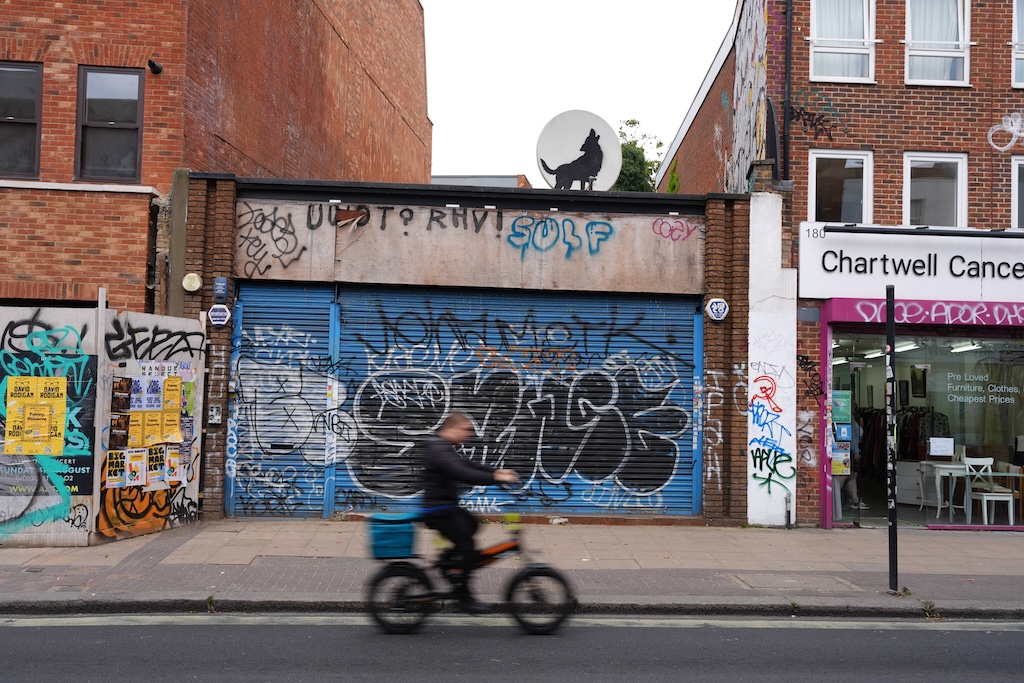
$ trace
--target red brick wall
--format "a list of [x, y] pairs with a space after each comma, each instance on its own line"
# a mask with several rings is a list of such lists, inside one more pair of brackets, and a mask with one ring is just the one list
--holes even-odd
[[[1006, 43], [1012, 41], [1012, 2], [972, 3], [970, 39], [978, 43], [970, 48], [969, 87], [905, 86], [904, 45], [900, 41], [906, 38], [906, 0], [878, 0], [876, 19], [876, 84], [837, 84], [809, 81], [809, 45], [803, 38], [810, 35], [810, 2], [794, 2], [792, 105], [821, 119], [826, 126], [805, 125], [795, 118], [791, 126], [790, 173], [795, 191], [787, 197], [783, 220], [792, 230], [808, 217], [808, 158], [810, 149], [872, 150], [874, 167], [873, 223], [892, 225], [903, 223], [903, 152], [945, 152], [968, 154], [968, 226], [982, 228], [1009, 227], [1011, 216], [1011, 154], [1024, 154], [1022, 146], [1001, 153], [988, 144], [987, 133], [1004, 115], [1024, 110], [1024, 91], [1012, 89], [1010, 49]], [[828, 358], [820, 358], [820, 322], [801, 322], [798, 326], [798, 412], [813, 411], [814, 424], [798, 423], [798, 522], [811, 524], [819, 522], [821, 477], [820, 392], [827, 388]], [[780, 106], [784, 99], [784, 0], [770, 0], [769, 19], [778, 23], [769, 27], [769, 94]], [[801, 308], [818, 309], [818, 301], [801, 301]], [[798, 240], [793, 239], [792, 263], [796, 265]], [[780, 134], [783, 111], [779, 106]]]
[[[805, 525], [817, 525], [819, 521], [821, 479], [820, 481], [822, 436], [820, 428], [821, 403], [828, 378], [828, 359], [820, 358], [820, 322], [803, 320], [797, 323], [797, 365], [798, 369], [797, 402], [797, 451], [796, 522]], [[817, 310], [820, 316], [820, 307], [805, 302], [800, 309], [805, 312]]]
[[151, 195], [146, 194], [0, 188], [0, 251], [4, 256], [4, 267], [0, 277], [0, 299], [35, 299], [95, 302], [100, 287], [106, 287], [109, 306], [121, 310], [145, 311], [147, 266], [146, 259]]
[[[278, 0], [274, 2], [216, 0], [145, 3], [123, 1], [58, 3], [35, 0], [10, 0], [0, 5], [0, 60], [36, 62], [44, 65], [42, 133], [39, 182], [74, 183], [78, 65], [144, 68], [150, 57], [164, 65], [161, 75], [144, 72], [144, 120], [141, 183], [167, 195], [175, 167], [248, 176], [430, 183], [431, 125], [427, 117], [423, 13], [417, 0], [369, 0], [357, 3], [334, 0]], [[139, 194], [0, 188], [0, 224], [0, 245], [18, 266], [0, 274], [0, 298], [95, 299], [98, 286], [107, 286], [110, 306], [147, 311], [146, 285], [151, 195]]]
[[748, 361], [749, 291], [749, 201], [713, 199], [707, 202], [705, 250], [705, 288], [707, 298], [723, 298], [730, 303], [730, 313], [721, 323], [705, 318], [704, 331], [705, 374], [704, 379], [704, 514], [709, 523], [724, 521], [745, 521], [747, 517], [747, 453], [746, 370], [737, 372], [737, 368], [745, 368]]
[[[360, 3], [287, 0], [273, 2], [215, 0], [190, 3], [188, 31], [189, 61], [186, 86], [187, 120], [184, 163], [196, 172], [231, 172], [241, 176], [430, 183], [431, 125], [427, 117], [423, 12], [417, 0], [374, 0]], [[225, 31], [232, 26], [245, 26], [245, 30]]]
[[69, 182], [73, 180], [78, 65], [144, 68], [151, 57], [165, 68], [158, 76], [145, 71], [143, 164], [142, 183], [167, 192], [173, 169], [185, 165], [197, 171], [288, 178], [430, 183], [431, 124], [427, 116], [423, 11], [417, 0], [370, 0], [363, 2], [288, 0], [266, 2], [229, 0], [81, 3], [56, 3], [37, 0], [16, 0], [4, 4], [4, 24], [0, 26], [0, 60], [40, 62], [44, 63], [44, 104], [40, 181]]
[[[731, 154], [733, 133], [731, 100], [735, 76], [735, 49], [728, 56], [677, 151], [674, 157], [676, 164], [675, 170], [680, 179], [680, 194], [703, 194], [726, 191], [726, 167]], [[666, 172], [656, 191], [666, 192], [671, 174]]]
[[[39, 181], [53, 183], [75, 182], [76, 121], [79, 65], [144, 68], [150, 57], [164, 64], [166, 70], [160, 76], [144, 71], [144, 118], [141, 184], [165, 192], [169, 189], [172, 171], [180, 164], [182, 148], [181, 80], [174, 75], [184, 61], [184, 47], [178, 38], [182, 33], [185, 2], [177, 1], [155, 3], [60, 3], [22, 0], [4, 3], [3, 23], [0, 27], [0, 60], [43, 63], [43, 104]], [[0, 248], [8, 260], [0, 279], [0, 298], [95, 301], [100, 287], [106, 287], [109, 306], [122, 310], [147, 310], [147, 264], [151, 235], [150, 206], [153, 194], [100, 191], [70, 191], [55, 187], [42, 189], [0, 188]], [[95, 190], [97, 183], [79, 183]]]
[[[192, 178], [188, 187], [188, 228], [186, 240], [186, 272], [201, 273], [205, 286], [194, 294], [186, 295], [184, 303], [184, 317], [197, 318], [201, 311], [208, 311], [213, 304], [212, 285], [214, 276], [233, 272], [233, 249], [235, 229], [235, 183], [234, 179], [212, 180]], [[204, 436], [200, 486], [201, 510], [204, 519], [215, 519], [223, 516], [225, 509], [225, 474], [229, 364], [232, 325], [221, 327], [209, 325], [207, 329], [207, 374], [205, 380], [206, 408], [219, 407], [224, 418], [221, 425], [209, 426], [202, 415]]]
[[184, 45], [180, 40], [184, 25], [186, 3], [180, 0], [156, 3], [122, 2], [92, 3], [15, 0], [5, 3], [0, 28], [0, 60], [43, 62], [43, 107], [39, 181], [70, 182], [74, 180], [78, 65], [143, 68], [151, 57], [165, 66], [165, 72], [159, 76], [144, 71], [144, 112], [142, 184], [155, 187], [164, 192], [168, 190], [173, 169], [180, 164], [183, 133], [181, 107], [182, 80], [178, 75], [184, 60]]
[[[1012, 42], [1012, 2], [972, 2], [970, 39], [978, 43], [970, 48], [969, 87], [905, 86], [904, 60], [906, 19], [906, 0], [877, 0], [876, 27], [876, 76], [877, 84], [835, 84], [809, 81], [809, 44], [802, 38], [809, 35], [810, 2], [794, 2], [792, 105], [825, 117], [832, 139], [816, 127], [793, 122], [790, 155], [794, 194], [794, 221], [807, 220], [808, 149], [838, 149], [873, 150], [874, 168], [874, 224], [902, 224], [903, 198], [903, 152], [965, 152], [968, 156], [968, 226], [983, 228], [1009, 227], [1011, 214], [1011, 154], [1024, 154], [1022, 146], [1000, 153], [987, 142], [988, 130], [1006, 115], [1024, 110], [1024, 91], [1011, 88], [1010, 42]], [[769, 42], [769, 64], [784, 63], [783, 43]], [[769, 82], [769, 93], [777, 103], [783, 100], [783, 81]], [[785, 0], [772, 0], [773, 11], [769, 17], [784, 17]]]

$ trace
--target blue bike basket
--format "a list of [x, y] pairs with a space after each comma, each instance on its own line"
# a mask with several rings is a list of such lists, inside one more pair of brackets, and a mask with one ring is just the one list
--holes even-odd
[[393, 559], [414, 557], [415, 523], [420, 517], [415, 513], [377, 513], [369, 516], [370, 528], [370, 543], [373, 557], [377, 559]]

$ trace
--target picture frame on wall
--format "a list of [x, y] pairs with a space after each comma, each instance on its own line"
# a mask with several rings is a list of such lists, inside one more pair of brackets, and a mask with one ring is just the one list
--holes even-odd
[[926, 392], [927, 371], [925, 368], [911, 367], [911, 395], [916, 398], [922, 398], [926, 397], [927, 391]]
[[909, 380], [898, 380], [898, 397], [900, 407], [905, 407], [909, 405]]

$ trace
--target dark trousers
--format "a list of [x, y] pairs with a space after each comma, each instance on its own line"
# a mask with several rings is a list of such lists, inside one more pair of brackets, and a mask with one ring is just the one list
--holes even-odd
[[428, 528], [435, 529], [453, 544], [453, 551], [457, 558], [458, 565], [462, 570], [463, 584], [454, 586], [458, 591], [469, 593], [469, 580], [471, 573], [475, 567], [478, 557], [474, 541], [474, 536], [478, 526], [478, 521], [472, 514], [460, 507], [454, 507], [447, 510], [430, 513], [424, 516], [423, 521]]

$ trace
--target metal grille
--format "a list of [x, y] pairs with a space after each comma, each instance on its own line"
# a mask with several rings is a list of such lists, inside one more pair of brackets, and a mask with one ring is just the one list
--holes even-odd
[[236, 324], [232, 357], [232, 394], [228, 443], [228, 513], [240, 516], [318, 516], [324, 512], [327, 419], [329, 412], [329, 374], [331, 370], [331, 309], [333, 302], [333, 287], [326, 287], [241, 283], [236, 311]]
[[694, 343], [699, 303], [696, 299], [597, 294], [345, 287], [339, 291], [340, 315], [337, 421], [349, 436], [338, 443], [337, 509], [412, 509], [417, 496], [415, 443], [455, 409], [467, 413], [474, 422], [477, 437], [462, 450], [470, 458], [519, 470], [523, 481], [510, 492], [487, 486], [468, 493], [463, 501], [476, 512], [495, 513], [510, 505], [521, 512], [591, 514], [699, 514], [699, 461], [695, 455], [692, 413], [695, 369]]

